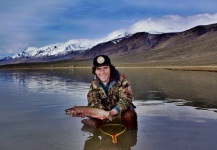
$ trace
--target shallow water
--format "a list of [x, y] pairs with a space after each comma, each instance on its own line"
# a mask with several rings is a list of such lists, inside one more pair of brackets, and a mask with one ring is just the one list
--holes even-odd
[[127, 75], [132, 87], [134, 95], [134, 99], [133, 103], [137, 106], [136, 111], [138, 115], [138, 130], [127, 130], [118, 136], [116, 145], [112, 142], [112, 138], [97, 129], [84, 128], [81, 122], [81, 118], [73, 118], [64, 114], [64, 109], [77, 105], [86, 105], [86, 95], [93, 76], [90, 69], [66, 69], [64, 70], [0, 70], [0, 149], [10, 150], [17, 149], [28, 149], [32, 150], [41, 149], [55, 149], [59, 150], [78, 149], [146, 149], [156, 150], [161, 149], [169, 150], [176, 149], [189, 149], [193, 150], [204, 149], [216, 149], [215, 140], [217, 136], [215, 132], [217, 128], [217, 115], [216, 111], [217, 105], [217, 97], [216, 93], [217, 85], [217, 73], [201, 72], [172, 71], [160, 69], [118, 69]]

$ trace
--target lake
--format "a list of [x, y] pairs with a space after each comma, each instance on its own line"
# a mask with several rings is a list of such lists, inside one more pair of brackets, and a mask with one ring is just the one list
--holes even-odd
[[134, 95], [133, 103], [135, 104], [138, 117], [138, 130], [125, 130], [120, 126], [112, 132], [124, 132], [117, 136], [117, 142], [113, 144], [112, 137], [104, 133], [98, 129], [84, 127], [81, 122], [82, 118], [74, 118], [64, 114], [64, 110], [75, 105], [87, 105], [86, 95], [93, 77], [91, 73], [91, 69], [78, 68], [72, 69], [16, 70], [0, 70], [0, 149], [9, 150], [25, 149], [32, 150], [36, 150], [40, 149], [47, 150], [53, 149], [58, 150], [70, 150], [74, 149], [81, 150], [104, 149], [102, 150], [127, 149], [138, 150], [142, 149], [153, 150], [181, 150], [185, 149], [194, 150], [217, 149], [216, 141], [217, 137], [217, 96], [216, 92], [217, 86], [217, 73], [209, 72], [175, 71], [162, 69], [132, 68], [118, 68], [119, 71], [127, 75], [132, 87]]

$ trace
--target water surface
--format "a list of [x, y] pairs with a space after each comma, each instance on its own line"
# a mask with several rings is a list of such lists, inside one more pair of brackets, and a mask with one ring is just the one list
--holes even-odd
[[172, 71], [160, 69], [119, 69], [122, 73], [126, 74], [132, 86], [134, 97], [134, 104], [137, 106], [136, 111], [138, 115], [138, 130], [127, 130], [117, 138], [118, 142], [116, 144], [112, 143], [111, 137], [102, 133], [97, 129], [82, 127], [81, 118], [73, 118], [64, 114], [64, 109], [77, 105], [87, 105], [86, 96], [87, 92], [93, 77], [90, 69], [63, 69], [61, 70], [0, 70], [0, 149], [10, 150], [17, 149], [28, 149], [32, 150], [45, 149], [60, 149], [58, 150], [79, 149], [148, 149], [154, 150], [163, 149], [167, 150], [171, 149], [189, 149], [193, 150], [204, 149], [216, 149], [215, 140], [217, 136], [215, 132], [217, 128], [217, 115], [216, 111], [217, 105], [217, 99], [216, 92], [217, 86], [217, 73], [205, 72]]

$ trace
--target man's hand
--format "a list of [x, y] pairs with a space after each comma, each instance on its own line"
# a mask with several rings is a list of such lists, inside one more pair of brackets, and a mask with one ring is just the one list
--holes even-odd
[[109, 113], [110, 116], [115, 116], [119, 114], [119, 113], [116, 109], [112, 109]]

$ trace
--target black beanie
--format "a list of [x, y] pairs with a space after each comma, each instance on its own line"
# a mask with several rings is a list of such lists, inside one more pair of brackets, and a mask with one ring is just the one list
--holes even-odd
[[93, 63], [93, 67], [105, 66], [106, 65], [111, 65], [111, 63], [110, 58], [106, 55], [99, 55], [95, 57], [94, 56]]

